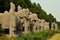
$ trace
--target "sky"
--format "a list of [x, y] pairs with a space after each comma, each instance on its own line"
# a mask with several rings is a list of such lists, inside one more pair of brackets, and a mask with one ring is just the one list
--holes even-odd
[[32, 4], [33, 2], [38, 3], [41, 5], [42, 9], [46, 11], [48, 15], [50, 13], [58, 20], [56, 21], [60, 21], [60, 0], [31, 0]]

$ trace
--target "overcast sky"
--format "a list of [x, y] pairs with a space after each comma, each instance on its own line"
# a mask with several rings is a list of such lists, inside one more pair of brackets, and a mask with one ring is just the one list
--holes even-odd
[[40, 3], [40, 4], [42, 8], [43, 9], [49, 14], [50, 12], [53, 16], [54, 14], [54, 17], [58, 20], [56, 21], [60, 21], [60, 0], [30, 0], [33, 2]]

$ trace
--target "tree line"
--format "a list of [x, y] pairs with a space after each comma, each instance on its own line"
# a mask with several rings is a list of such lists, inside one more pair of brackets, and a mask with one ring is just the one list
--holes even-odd
[[17, 11], [17, 6], [19, 5], [23, 8], [29, 8], [30, 11], [37, 14], [39, 19], [44, 19], [45, 21], [50, 23], [51, 24], [53, 22], [57, 22], [56, 18], [55, 18], [50, 12], [48, 16], [46, 12], [46, 11], [43, 10], [39, 3], [38, 4], [30, 2], [32, 1], [30, 0], [0, 0], [0, 12], [4, 12], [5, 10], [9, 11], [10, 7], [10, 2], [13, 2], [14, 3], [16, 7], [15, 11]]

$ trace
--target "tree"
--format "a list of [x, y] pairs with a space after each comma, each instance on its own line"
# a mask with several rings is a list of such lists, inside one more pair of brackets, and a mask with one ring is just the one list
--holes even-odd
[[[0, 3], [0, 10], [1, 8], [0, 12], [4, 12], [5, 10], [9, 11], [10, 7], [10, 2], [13, 2], [14, 3], [16, 7], [15, 11], [17, 11], [17, 6], [19, 5], [23, 8], [29, 8], [30, 11], [36, 13], [38, 16], [38, 18], [43, 19], [44, 19], [49, 22], [56, 22], [56, 18], [54, 18], [54, 16], [50, 14], [48, 16], [47, 14], [42, 8], [38, 2], [38, 4], [34, 3], [30, 3], [32, 2], [29, 0], [1, 0]], [[3, 4], [3, 5], [2, 6], [2, 4]]]

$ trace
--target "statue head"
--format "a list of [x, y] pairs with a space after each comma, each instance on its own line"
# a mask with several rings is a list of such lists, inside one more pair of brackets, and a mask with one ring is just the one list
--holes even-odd
[[11, 2], [10, 3], [10, 9], [15, 10], [15, 4]]
[[22, 7], [18, 5], [18, 11], [22, 10]]

